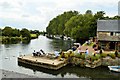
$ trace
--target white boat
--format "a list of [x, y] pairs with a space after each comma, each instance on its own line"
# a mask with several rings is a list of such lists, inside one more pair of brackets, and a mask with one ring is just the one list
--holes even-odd
[[120, 72], [120, 66], [108, 66], [108, 67], [111, 71]]

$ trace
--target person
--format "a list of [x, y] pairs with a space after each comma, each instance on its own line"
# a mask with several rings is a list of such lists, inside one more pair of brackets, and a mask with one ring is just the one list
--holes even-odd
[[42, 55], [47, 55], [45, 53], [42, 49], [40, 51], [44, 54]]
[[81, 51], [81, 47], [78, 47], [78, 53], [82, 52]]
[[34, 49], [33, 56], [36, 56], [35, 50]]
[[118, 55], [118, 51], [116, 49], [115, 54], [116, 58]]
[[102, 50], [101, 48], [99, 53], [102, 54]]
[[88, 47], [85, 52], [85, 57], [86, 59], [89, 53]]
[[85, 53], [88, 55], [89, 53], [88, 48], [87, 48]]
[[73, 46], [72, 49], [74, 51], [78, 48], [75, 46]]
[[62, 53], [62, 49], [60, 49], [59, 55], [63, 54]]

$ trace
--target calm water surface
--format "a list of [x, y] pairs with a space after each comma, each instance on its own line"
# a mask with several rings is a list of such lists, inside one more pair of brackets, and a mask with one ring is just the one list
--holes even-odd
[[21, 44], [23, 43], [16, 44], [5, 44], [7, 45], [1, 44], [0, 47], [0, 69], [4, 69], [6, 70], [13, 71], [25, 74], [37, 76], [43, 78], [62, 78], [60, 77], [65, 78], [80, 78], [84, 79], [82, 78], [89, 80], [89, 79], [102, 78], [115, 78], [120, 79], [120, 73], [117, 73], [111, 72], [107, 69], [109, 68], [103, 67], [99, 67], [95, 69], [85, 68], [81, 68], [78, 66], [74, 67], [76, 66], [67, 65], [69, 66], [64, 67], [57, 71], [50, 70], [42, 68], [36, 67], [31, 66], [22, 64], [18, 64], [17, 57], [20, 55], [26, 54], [30, 54], [34, 51], [32, 50], [40, 51], [38, 50], [42, 49], [46, 52], [54, 52], [55, 50], [59, 51], [60, 49], [65, 50], [69, 49], [71, 46], [73, 42], [70, 41], [56, 40], [49, 39], [44, 36], [39, 36], [39, 38], [38, 39], [30, 40], [32, 41], [28, 44]]

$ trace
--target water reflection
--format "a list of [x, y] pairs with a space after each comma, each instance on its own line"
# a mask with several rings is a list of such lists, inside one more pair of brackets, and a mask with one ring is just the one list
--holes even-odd
[[[120, 78], [119, 74], [120, 75], [119, 73], [118, 73], [110, 72], [107, 67], [99, 67], [95, 69], [86, 68], [82, 68], [78, 66], [75, 66], [69, 65], [60, 69], [56, 71], [55, 70], [51, 70], [39, 67], [31, 66], [21, 63], [18, 63], [18, 65], [23, 67], [28, 68], [32, 70], [33, 70], [33, 71], [35, 75], [37, 71], [43, 72], [44, 73], [51, 74], [57, 76], [58, 75], [62, 75], [60, 76], [64, 78], [65, 76], [66, 78], [66, 74], [73, 75], [73, 74], [77, 76], [78, 77], [82, 77], [80, 78], [84, 77], [89, 79], [93, 79], [97, 78], [95, 79], [100, 78], [113, 78], [117, 79]], [[115, 75], [112, 74], [114, 73]]]
[[61, 49], [64, 51], [69, 50], [67, 49], [71, 48], [71, 45], [73, 45], [73, 42], [69, 40], [66, 41], [62, 40], [53, 40], [52, 42], [51, 40], [50, 46], [51, 44], [54, 49], [55, 50], [59, 51]]

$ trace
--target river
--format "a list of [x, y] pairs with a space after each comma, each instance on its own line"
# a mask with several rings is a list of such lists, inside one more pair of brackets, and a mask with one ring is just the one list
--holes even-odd
[[34, 50], [39, 51], [41, 49], [42, 49], [46, 52], [50, 52], [59, 51], [60, 49], [65, 50], [69, 49], [73, 43], [74, 42], [69, 41], [57, 40], [49, 39], [44, 36], [39, 36], [39, 38], [38, 39], [34, 39], [28, 44], [24, 44], [20, 43], [16, 44], [0, 44], [0, 69], [1, 69], [17, 72], [30, 75], [37, 76], [43, 78], [80, 78], [84, 79], [83, 78], [87, 80], [101, 78], [115, 78], [120, 79], [120, 73], [116, 73], [109, 71], [110, 70], [106, 67], [99, 67], [95, 69], [85, 68], [80, 68], [79, 66], [75, 66], [69, 65], [60, 69], [61, 70], [55, 71], [42, 68], [36, 67], [31, 66], [22, 64], [18, 64], [17, 57], [20, 55], [32, 54], [32, 53]]

